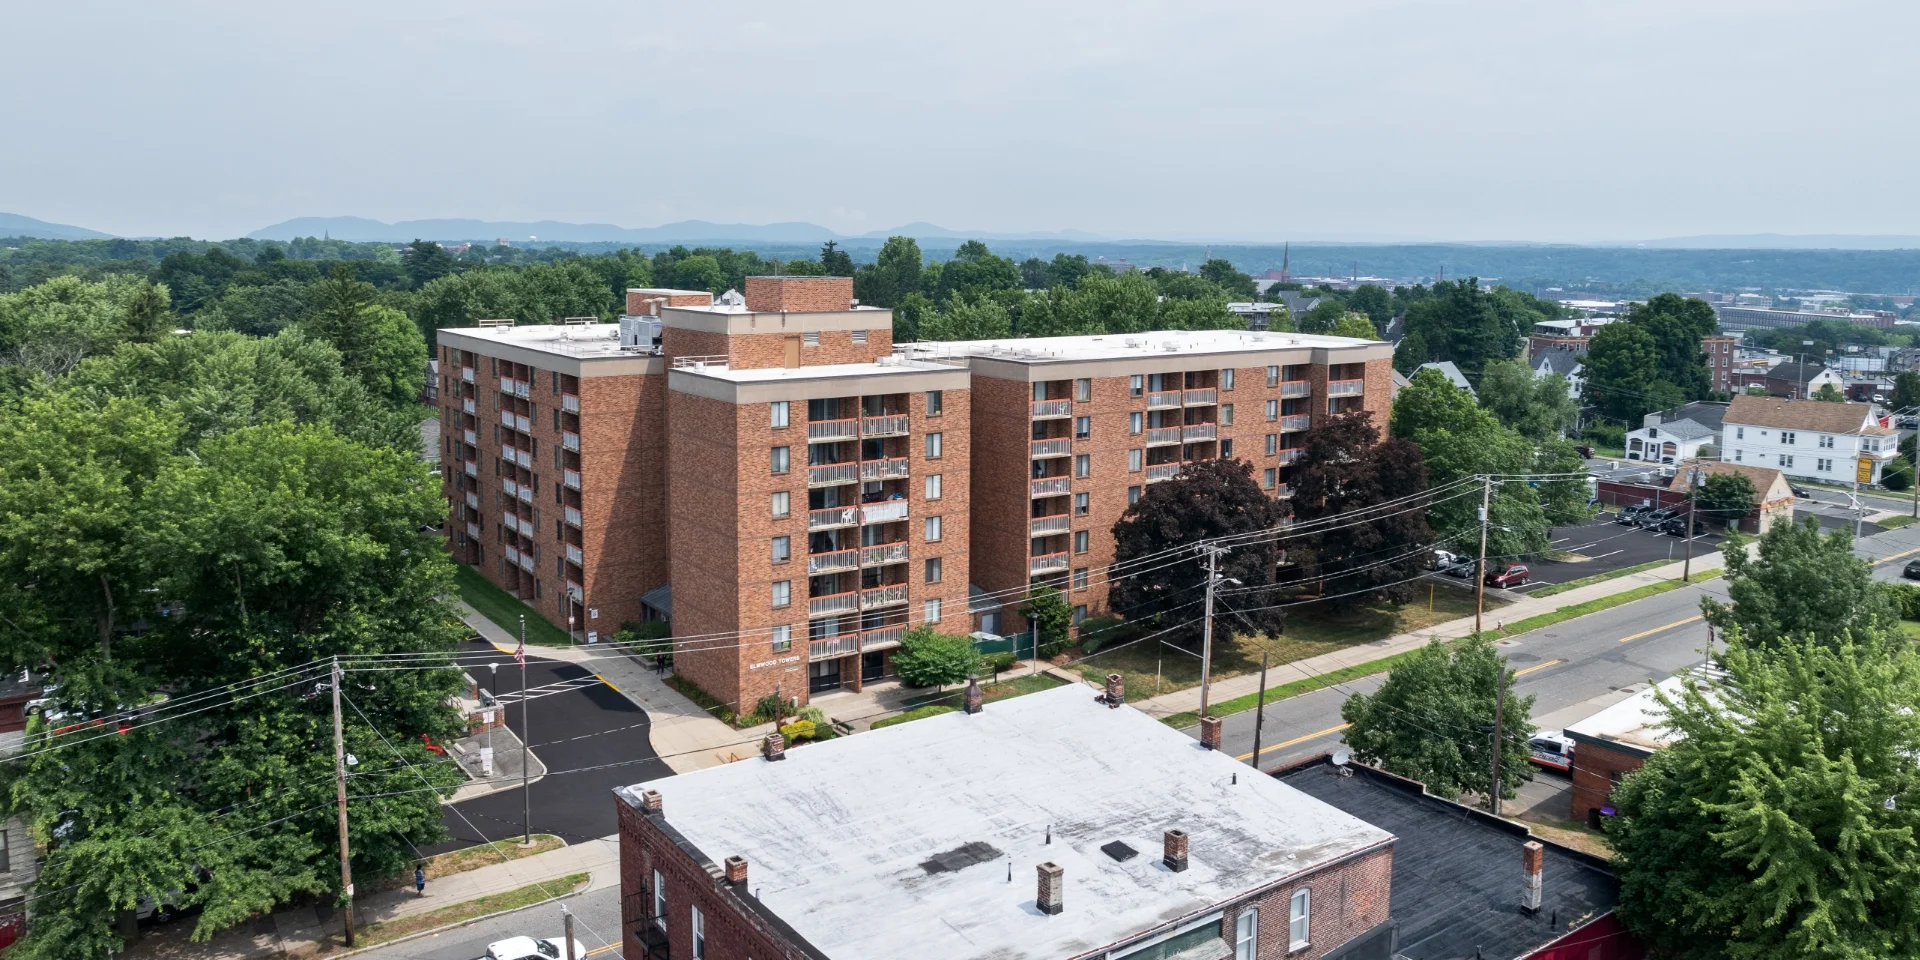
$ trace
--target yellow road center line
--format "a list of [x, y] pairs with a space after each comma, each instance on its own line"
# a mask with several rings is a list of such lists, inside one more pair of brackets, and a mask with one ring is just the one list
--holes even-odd
[[1704, 619], [1700, 614], [1677, 621], [1621, 638], [1618, 642], [1625, 643], [1667, 630]]
[[[1282, 742], [1261, 748], [1260, 753], [1264, 754], [1268, 752], [1293, 746], [1309, 740], [1339, 732], [1348, 728], [1350, 724], [1343, 723], [1339, 725]], [[1254, 754], [1250, 752], [1235, 758], [1243, 761], [1253, 758]]]
[[1533, 672], [1566, 662], [1562, 659], [1554, 659], [1515, 672], [1514, 677], [1524, 676]]
[[1920, 552], [1920, 547], [1917, 547], [1881, 558], [1872, 562], [1875, 566], [1891, 562]]

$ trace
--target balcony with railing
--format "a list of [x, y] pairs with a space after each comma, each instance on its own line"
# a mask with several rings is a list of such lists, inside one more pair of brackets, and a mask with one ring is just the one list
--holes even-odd
[[863, 437], [872, 438], [899, 436], [906, 435], [910, 428], [910, 419], [907, 414], [865, 417], [861, 419], [860, 433]]
[[1359, 396], [1363, 395], [1365, 383], [1363, 379], [1329, 381], [1327, 388], [1328, 397], [1338, 397]]
[[578, 566], [584, 566], [583, 551], [581, 547], [567, 543], [565, 546], [565, 553], [568, 561]]
[[1291, 497], [1291, 488], [1289, 484], [1280, 484], [1276, 489], [1274, 494], [1276, 498], [1284, 499]]
[[908, 588], [906, 584], [894, 584], [867, 589], [860, 591], [860, 609], [868, 610], [905, 604], [908, 599]]
[[864, 567], [873, 567], [905, 562], [908, 558], [908, 544], [903, 542], [864, 547], [859, 550], [859, 566]]
[[505, 549], [506, 557], [508, 564], [518, 566], [520, 559], [521, 553], [516, 546], [508, 545]]
[[[521, 528], [520, 519], [516, 514], [511, 513], [503, 514], [502, 521], [502, 525], [510, 531], [519, 532]], [[529, 523], [529, 534], [532, 533]]]
[[478, 510], [480, 506], [479, 496], [476, 492], [469, 491], [465, 495], [465, 502], [470, 509]]
[[523, 571], [530, 572], [534, 572], [536, 565], [536, 559], [533, 551], [523, 551], [520, 558], [520, 566]]
[[576, 603], [580, 603], [584, 601], [584, 588], [582, 584], [569, 582], [566, 587], [566, 591], [569, 597]]
[[891, 459], [869, 460], [860, 462], [860, 480], [865, 481], [878, 481], [908, 477], [910, 470], [910, 461], [906, 458], [892, 458]]
[[1217, 402], [1217, 388], [1196, 388], [1183, 391], [1183, 406], [1197, 406], [1212, 405]]
[[516, 388], [518, 381], [514, 378], [504, 376], [500, 378], [500, 388], [501, 392], [510, 395], [515, 393]]
[[1070, 516], [1063, 514], [1033, 519], [1030, 523], [1030, 537], [1038, 537], [1062, 534], [1069, 531], [1071, 520]]
[[813, 576], [857, 569], [860, 552], [858, 549], [849, 549], [827, 553], [815, 554], [808, 557], [808, 575]]
[[843, 418], [831, 420], [810, 421], [807, 425], [808, 441], [812, 443], [827, 442], [837, 442], [858, 439], [860, 432], [860, 418]]
[[565, 524], [577, 528], [583, 527], [581, 511], [577, 508], [569, 506], [563, 508]]
[[460, 371], [460, 378], [463, 382], [470, 383], [475, 382], [475, 368], [463, 366]]
[[1030, 457], [1034, 459], [1061, 457], [1071, 455], [1071, 438], [1055, 438], [1031, 441], [1030, 446]]
[[859, 591], [847, 591], [842, 593], [810, 598], [808, 602], [809, 617], [814, 617], [858, 612], [859, 606]]
[[580, 399], [576, 394], [564, 393], [561, 398], [562, 409], [566, 412], [578, 414], [580, 410]]
[[1038, 575], [1066, 571], [1070, 564], [1070, 554], [1063, 551], [1039, 556], [1030, 557], [1030, 575]]
[[1031, 481], [1030, 490], [1030, 497], [1035, 498], [1067, 494], [1070, 490], [1070, 478], [1062, 476], [1038, 479]]
[[1182, 439], [1186, 442], [1195, 442], [1215, 439], [1217, 434], [1217, 425], [1212, 423], [1186, 425], [1182, 429]]
[[814, 661], [837, 658], [859, 653], [861, 639], [859, 634], [848, 634], [841, 636], [811, 641], [809, 647], [809, 660]]
[[531, 385], [526, 381], [515, 380], [513, 383], [513, 393], [516, 397], [525, 399], [530, 397], [531, 391]]
[[1282, 465], [1286, 465], [1293, 462], [1303, 455], [1304, 449], [1285, 449], [1278, 452], [1278, 462]]
[[1150, 465], [1145, 468], [1145, 482], [1152, 483], [1172, 479], [1178, 475], [1184, 464], [1177, 463]]
[[563, 483], [566, 487], [577, 491], [581, 489], [581, 477], [578, 471], [570, 469], [563, 470]]
[[1156, 391], [1147, 393], [1147, 406], [1149, 410], [1179, 408], [1182, 404], [1182, 390], [1169, 390], [1167, 391]]
[[1311, 381], [1303, 380], [1283, 382], [1280, 387], [1282, 398], [1303, 398], [1311, 395]]
[[1071, 400], [1045, 400], [1032, 402], [1032, 419], [1038, 420], [1045, 419], [1056, 419], [1068, 417], [1072, 415]]
[[514, 460], [520, 467], [530, 469], [534, 460], [530, 451], [522, 449], [516, 449], [514, 455]]
[[849, 462], [808, 467], [808, 482], [810, 487], [818, 487], [839, 485], [857, 482], [859, 478], [859, 463], [854, 461]]
[[859, 636], [861, 652], [867, 652], [891, 648], [899, 645], [907, 629], [906, 625], [899, 624], [863, 630]]
[[478, 474], [478, 468], [476, 462], [469, 460], [463, 462], [463, 470], [468, 476], [477, 478]]
[[502, 448], [502, 458], [510, 463], [514, 462], [516, 458], [516, 448], [512, 445], [507, 443], [503, 443]]
[[1299, 431], [1304, 431], [1310, 428], [1311, 415], [1287, 415], [1279, 418], [1280, 430], [1284, 432]]
[[1178, 426], [1147, 428], [1145, 445], [1149, 447], [1172, 445], [1181, 443], [1182, 428]]
[[463, 412], [468, 415], [476, 415], [476, 405], [474, 399], [470, 398], [463, 398], [461, 404]]
[[477, 445], [477, 440], [476, 431], [469, 429], [464, 429], [462, 435], [465, 443], [469, 445]]
[[520, 485], [514, 480], [510, 478], [506, 478], [501, 481], [502, 485], [502, 490], [507, 497], [511, 498], [516, 496]]
[[519, 486], [518, 495], [518, 499], [522, 502], [530, 504], [533, 502], [534, 489], [530, 484], [523, 484]]
[[870, 525], [892, 522], [906, 519], [908, 515], [908, 500], [902, 499], [861, 506], [861, 523]]
[[808, 511], [808, 531], [814, 531], [855, 526], [858, 522], [858, 508], [849, 506], [847, 507], [833, 507]]
[[478, 539], [480, 536], [480, 527], [474, 523], [468, 523], [466, 526], [466, 531], [470, 539]]
[[562, 442], [563, 448], [569, 451], [576, 452], [580, 452], [580, 436], [576, 433], [569, 431], [562, 432]]

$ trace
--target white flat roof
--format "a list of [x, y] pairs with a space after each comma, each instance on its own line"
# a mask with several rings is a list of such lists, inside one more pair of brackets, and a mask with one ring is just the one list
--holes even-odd
[[572, 357], [625, 356], [649, 356], [650, 348], [621, 350], [618, 339], [619, 324], [594, 322], [578, 324], [546, 324], [476, 327], [441, 328], [439, 334], [468, 337], [495, 343]]
[[[661, 792], [665, 819], [715, 864], [737, 854], [749, 862], [748, 892], [828, 957], [856, 960], [1060, 959], [1092, 952], [1207, 912], [1243, 894], [1391, 839], [1390, 834], [1212, 750], [1130, 707], [1110, 709], [1088, 687], [1076, 684], [989, 704], [977, 716], [956, 712], [788, 751], [785, 761], [745, 760], [620, 789], [619, 794], [637, 807], [642, 789]], [[1035, 907], [1036, 865], [1051, 861], [1064, 869], [1064, 912], [1048, 917]], [[1190, 834], [1190, 869], [1175, 874], [1162, 864], [1163, 833], [1173, 827]], [[1138, 853], [1118, 862], [1100, 848], [1118, 840]]]
[[1598, 740], [1616, 743], [1650, 753], [1672, 742], [1678, 735], [1662, 726], [1666, 713], [1656, 698], [1656, 691], [1663, 691], [1670, 699], [1679, 697], [1688, 677], [1684, 672], [1669, 678], [1631, 697], [1567, 726], [1563, 732], [1568, 735], [1578, 734]]
[[1381, 341], [1302, 333], [1263, 331], [1220, 330], [1216, 331], [1155, 331], [1142, 333], [956, 341], [932, 341], [896, 344], [895, 350], [906, 354], [951, 357], [986, 357], [1018, 361], [1099, 361], [1199, 353], [1254, 353], [1296, 347], [1321, 348], [1372, 345]]
[[732, 368], [722, 360], [711, 362], [674, 362], [673, 372], [694, 374], [741, 383], [764, 383], [852, 377], [866, 377], [923, 373], [931, 371], [964, 372], [964, 368], [948, 364], [920, 361], [889, 355], [886, 363], [830, 364], [793, 367]]

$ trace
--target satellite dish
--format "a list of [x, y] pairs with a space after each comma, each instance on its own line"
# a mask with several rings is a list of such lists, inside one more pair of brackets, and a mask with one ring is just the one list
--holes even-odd
[[1351, 761], [1351, 753], [1348, 748], [1342, 747], [1335, 750], [1332, 754], [1331, 759], [1333, 764], [1337, 766], [1345, 766]]

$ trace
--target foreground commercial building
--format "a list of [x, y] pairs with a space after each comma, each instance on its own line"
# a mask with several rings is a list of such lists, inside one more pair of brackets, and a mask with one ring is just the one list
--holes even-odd
[[1066, 589], [1077, 619], [1107, 611], [1103, 567], [1114, 559], [1110, 528], [1146, 485], [1175, 477], [1184, 463], [1223, 456], [1247, 460], [1273, 495], [1287, 496], [1287, 471], [1315, 417], [1369, 409], [1383, 425], [1391, 394], [1390, 344], [1303, 334], [1210, 331], [893, 345], [891, 311], [858, 305], [846, 277], [755, 277], [721, 303], [701, 291], [631, 290], [622, 322], [521, 326], [505, 321], [439, 331], [442, 454], [453, 555], [584, 640], [605, 637], [626, 621], [671, 619], [677, 672], [736, 710], [774, 693], [786, 700], [890, 675], [890, 653], [909, 626], [929, 622], [948, 632], [1018, 630], [1016, 606], [1033, 583]]

